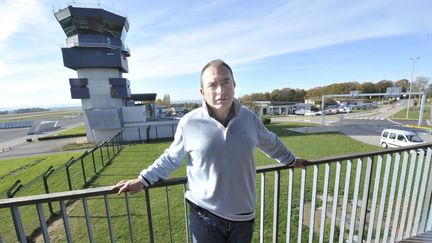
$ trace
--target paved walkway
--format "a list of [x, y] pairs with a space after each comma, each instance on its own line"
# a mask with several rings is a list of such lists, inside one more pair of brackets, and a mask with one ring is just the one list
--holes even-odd
[[[38, 141], [37, 138], [46, 136], [57, 133], [64, 130], [81, 125], [83, 123], [75, 123], [77, 124], [70, 125], [63, 128], [42, 134], [32, 135], [26, 135], [28, 128], [23, 130], [25, 132], [16, 137], [9, 140], [0, 142], [0, 158], [16, 157], [34, 155], [40, 154], [60, 152], [62, 147], [69, 144], [78, 143], [78, 144], [87, 142], [86, 137], [79, 137], [69, 138]], [[26, 141], [31, 138], [30, 142]]]

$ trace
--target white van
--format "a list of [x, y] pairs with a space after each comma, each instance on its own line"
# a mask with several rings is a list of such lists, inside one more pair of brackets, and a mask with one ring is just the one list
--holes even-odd
[[400, 147], [416, 145], [425, 143], [416, 133], [408, 131], [393, 129], [384, 129], [381, 134], [380, 143], [381, 147], [386, 148], [391, 147], [395, 148], [396, 147]]

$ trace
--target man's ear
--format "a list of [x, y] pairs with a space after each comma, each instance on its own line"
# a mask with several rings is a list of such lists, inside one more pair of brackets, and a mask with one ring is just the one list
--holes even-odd
[[203, 89], [204, 88], [200, 88], [200, 93], [203, 97], [204, 96]]

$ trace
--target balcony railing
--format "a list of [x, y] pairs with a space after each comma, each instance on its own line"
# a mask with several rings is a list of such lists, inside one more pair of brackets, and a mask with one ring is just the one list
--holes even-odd
[[[431, 231], [432, 223], [431, 197], [432, 193], [432, 169], [431, 165], [432, 143], [419, 146], [316, 160], [301, 169], [293, 169], [280, 164], [276, 164], [257, 168], [257, 188], [258, 194], [254, 241], [265, 242], [276, 242], [280, 241], [293, 242], [394, 242]], [[41, 238], [46, 242], [61, 240], [71, 242], [76, 239], [92, 242], [118, 241], [143, 242], [190, 242], [190, 234], [188, 216], [188, 206], [183, 197], [188, 179], [182, 177], [162, 181], [144, 190], [144, 194], [136, 198], [128, 195], [116, 196], [110, 186], [89, 189], [0, 200], [0, 219], [3, 225], [9, 221], [13, 221], [15, 232], [2, 232], [0, 242], [20, 241], [26, 243], [30, 235], [38, 235], [33, 232], [28, 232], [29, 224], [34, 226], [36, 222], [28, 223], [29, 216], [23, 217], [25, 211], [33, 211], [37, 213], [37, 221]], [[48, 203], [58, 205], [58, 216], [48, 220], [44, 213], [44, 208]], [[49, 224], [57, 225], [57, 233], [50, 229]], [[67, 208], [79, 209], [79, 214]], [[82, 219], [81, 226], [73, 225]], [[5, 214], [8, 208], [10, 213]]]

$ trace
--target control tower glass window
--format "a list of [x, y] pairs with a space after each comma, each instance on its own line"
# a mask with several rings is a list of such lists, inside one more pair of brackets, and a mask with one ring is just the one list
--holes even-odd
[[68, 37], [78, 34], [84, 34], [101, 35], [110, 36], [118, 38], [124, 38], [124, 32], [123, 25], [110, 20], [99, 17], [89, 17], [75, 16], [71, 16], [60, 21], [60, 23], [65, 32]]

